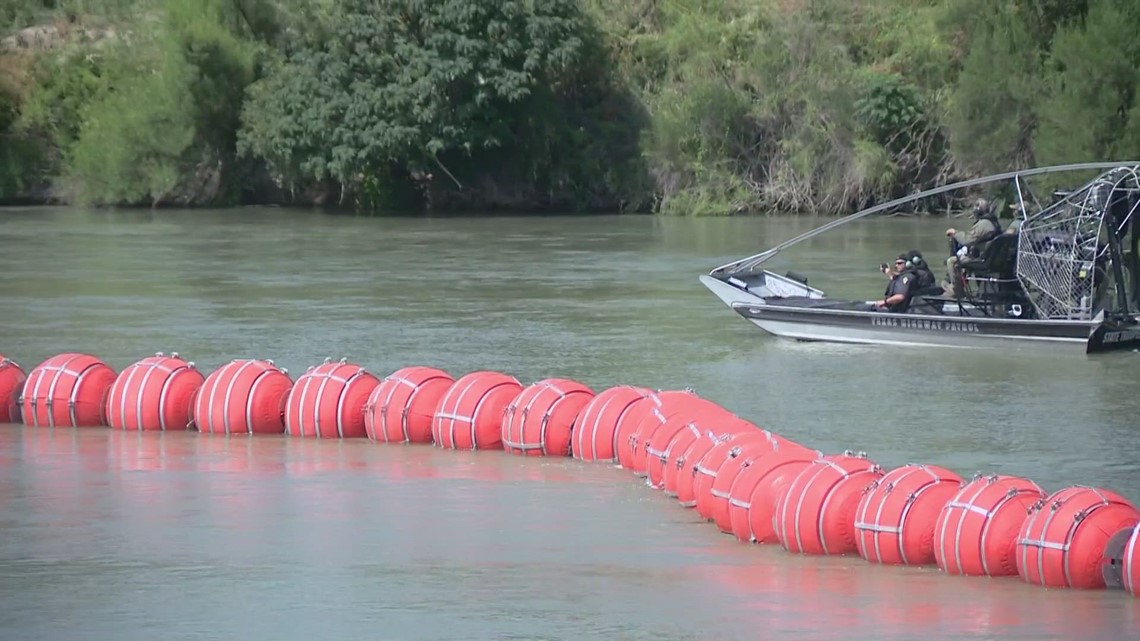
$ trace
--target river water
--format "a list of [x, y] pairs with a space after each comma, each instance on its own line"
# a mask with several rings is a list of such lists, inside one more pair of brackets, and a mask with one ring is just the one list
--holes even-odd
[[[679, 639], [710, 640], [894, 639], [1140, 639], [1140, 601], [1121, 593], [1045, 590], [1011, 579], [949, 578], [933, 568], [880, 568], [856, 558], [801, 558], [775, 548], [741, 544], [613, 466], [348, 441], [223, 438], [188, 433], [144, 434], [2, 426], [0, 430], [0, 639], [248, 639]], [[1139, 355], [1072, 356], [1036, 349], [1011, 352], [822, 345], [774, 340], [736, 316], [698, 283], [696, 275], [818, 225], [819, 220], [774, 218], [678, 219], [637, 216], [571, 217], [379, 218], [272, 209], [165, 212], [35, 208], [0, 210], [0, 351], [29, 370], [55, 353], [80, 350], [100, 356], [117, 370], [156, 351], [177, 351], [207, 373], [233, 358], [271, 358], [295, 375], [329, 357], [360, 363], [381, 377], [405, 365], [439, 366], [457, 376], [476, 369], [504, 370], [526, 383], [553, 376], [575, 378], [597, 390], [624, 383], [663, 389], [689, 388], [763, 427], [829, 453], [859, 449], [887, 468], [910, 462], [938, 464], [968, 476], [977, 471], [1024, 475], [1051, 491], [1072, 484], [1107, 486], [1140, 503]], [[799, 246], [780, 259], [829, 292], [876, 299], [885, 284], [875, 265], [913, 246], [940, 257], [946, 220], [886, 219], [856, 223]]]

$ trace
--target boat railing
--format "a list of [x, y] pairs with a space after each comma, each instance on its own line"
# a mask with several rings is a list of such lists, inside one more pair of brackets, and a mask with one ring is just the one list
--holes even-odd
[[[1136, 197], [1140, 186], [1140, 174], [1137, 167], [1118, 167], [1099, 176], [1080, 188], [1067, 193], [1058, 201], [1024, 221], [1019, 228], [1017, 275], [1038, 316], [1049, 319], [1091, 319], [1110, 292], [1106, 286], [1115, 281], [1118, 303], [1127, 308], [1127, 296], [1122, 285], [1124, 278], [1119, 238], [1125, 234], [1140, 202]], [[1116, 212], [1120, 202], [1124, 203], [1126, 211]], [[1124, 194], [1128, 199], [1121, 202], [1119, 194]]]

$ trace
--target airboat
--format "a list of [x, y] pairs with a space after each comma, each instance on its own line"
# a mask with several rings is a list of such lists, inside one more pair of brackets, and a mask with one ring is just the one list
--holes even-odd
[[[762, 252], [713, 269], [698, 279], [737, 314], [770, 334], [786, 339], [846, 343], [990, 348], [1029, 344], [1060, 345], [1082, 348], [1086, 354], [1140, 348], [1140, 212], [1140, 161], [1084, 163], [1033, 168], [954, 183], [883, 203], [837, 219]], [[1009, 187], [1016, 222], [987, 244], [979, 256], [961, 262], [960, 289], [951, 296], [941, 290], [916, 292], [904, 312], [876, 310], [869, 301], [832, 298], [810, 284], [804, 275], [793, 270], [782, 274], [763, 268], [768, 261], [798, 243], [872, 215], [898, 210], [921, 200], [995, 184]], [[1033, 176], [1092, 170], [1100, 173], [1076, 189], [1053, 191], [1044, 203], [1025, 180]]]

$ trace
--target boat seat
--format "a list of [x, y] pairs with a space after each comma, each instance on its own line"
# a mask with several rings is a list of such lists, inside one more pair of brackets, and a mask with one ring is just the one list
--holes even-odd
[[1016, 280], [1017, 233], [1003, 233], [988, 241], [981, 251], [978, 256], [968, 256], [960, 260], [958, 266], [967, 274], [981, 276], [987, 276], [991, 279], [996, 278], [1002, 280]]
[[968, 256], [960, 260], [958, 265], [968, 298], [982, 298], [990, 300], [1003, 298], [1021, 293], [1016, 273], [1017, 242], [1018, 238], [1017, 233], [1004, 233], [995, 237], [984, 246], [978, 256]]

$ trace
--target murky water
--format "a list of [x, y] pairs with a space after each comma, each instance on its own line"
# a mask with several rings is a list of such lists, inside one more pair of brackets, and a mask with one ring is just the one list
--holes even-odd
[[[0, 638], [7, 639], [802, 639], [1140, 639], [1140, 601], [1117, 592], [1044, 591], [1011, 579], [950, 578], [933, 569], [873, 567], [858, 559], [799, 558], [775, 548], [741, 545], [609, 465], [352, 442], [115, 433], [105, 429], [53, 430], [0, 427]], [[819, 221], [775, 219], [688, 220], [641, 217], [435, 219], [383, 219], [259, 209], [216, 212], [129, 212], [34, 209], [0, 211], [0, 351], [29, 369], [57, 352], [76, 350], [98, 354], [117, 370], [155, 351], [178, 351], [208, 372], [234, 357], [270, 357], [296, 374], [330, 356], [362, 363], [381, 376], [410, 363], [441, 367], [457, 375], [476, 369], [499, 369], [527, 383], [549, 376], [575, 377], [598, 391], [619, 383], [694, 390], [757, 424], [824, 451], [862, 450], [887, 467], [909, 462], [937, 463], [966, 475], [979, 471], [1025, 475], [1051, 490], [1075, 483], [1107, 486], [1140, 503], [1139, 355], [1061, 356], [1040, 349], [1014, 353], [800, 344], [771, 339], [729, 311], [696, 281], [697, 274], [814, 226]], [[825, 290], [875, 298], [884, 285], [874, 266], [911, 246], [941, 256], [944, 221], [884, 220], [856, 224], [796, 248], [788, 262]]]

